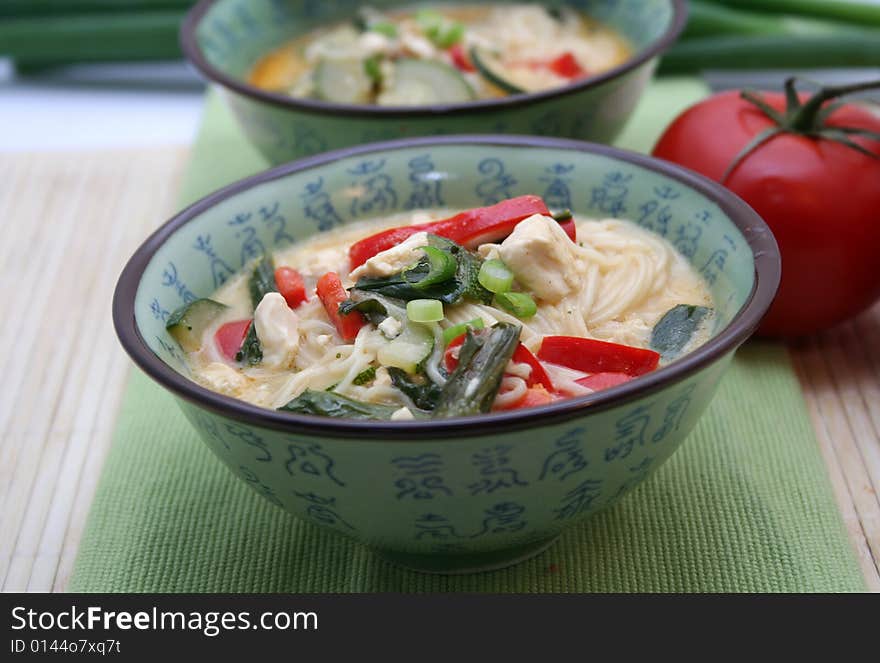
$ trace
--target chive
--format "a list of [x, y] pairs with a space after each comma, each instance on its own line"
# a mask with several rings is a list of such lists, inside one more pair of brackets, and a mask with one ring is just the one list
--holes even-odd
[[786, 13], [823, 18], [828, 18], [851, 22], [856, 24], [880, 26], [880, 5], [874, 0], [722, 0], [721, 4], [743, 9], [753, 10], [763, 12]]
[[691, 0], [688, 21], [683, 37], [687, 39], [726, 34], [745, 35], [771, 34], [788, 35], [832, 34], [837, 32], [855, 29], [851, 24], [802, 16], [769, 14], [745, 11], [698, 0]]
[[695, 73], [705, 69], [786, 69], [793, 68], [880, 66], [880, 30], [859, 30], [854, 28], [843, 34], [839, 32], [832, 35], [750, 35], [720, 36], [686, 40], [678, 43], [663, 56], [659, 70], [665, 74]]
[[14, 60], [16, 65], [41, 66], [99, 61], [171, 60], [182, 57], [177, 38], [180, 24], [186, 14], [182, 11], [143, 11], [123, 13], [105, 13], [16, 17], [0, 19], [0, 52]]
[[561, 223], [567, 222], [573, 218], [573, 214], [570, 209], [565, 209], [558, 212], [552, 213], [552, 218], [558, 222]]
[[[432, 246], [421, 247], [429, 261], [429, 269], [428, 274], [418, 280], [416, 287], [419, 289], [424, 289], [434, 285], [446, 282], [454, 276], [457, 266], [457, 262], [453, 256], [448, 252]], [[405, 278], [410, 271], [421, 263], [418, 263], [403, 274]]]
[[397, 37], [398, 33], [397, 26], [393, 23], [385, 21], [381, 21], [379, 22], [371, 23], [368, 27], [369, 31], [376, 32], [393, 39]]
[[407, 316], [411, 321], [420, 323], [435, 322], [445, 319], [442, 301], [431, 299], [416, 299], [407, 302]]
[[497, 305], [501, 308], [521, 319], [532, 317], [537, 313], [537, 306], [533, 298], [529, 295], [525, 293], [513, 292], [496, 293], [494, 300]]
[[445, 346], [448, 346], [453, 340], [466, 333], [468, 329], [475, 330], [483, 329], [485, 325], [481, 318], [475, 318], [472, 320], [443, 329], [442, 338]]
[[496, 293], [502, 293], [511, 290], [514, 278], [514, 274], [501, 260], [494, 259], [486, 260], [481, 266], [478, 275], [478, 279], [481, 285], [491, 292]]

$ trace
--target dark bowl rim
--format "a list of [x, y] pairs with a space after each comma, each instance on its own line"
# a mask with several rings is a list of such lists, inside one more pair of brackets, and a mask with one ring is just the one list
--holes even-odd
[[[744, 201], [718, 183], [676, 164], [614, 147], [573, 140], [526, 136], [488, 135], [457, 135], [400, 139], [342, 149], [280, 165], [225, 186], [180, 211], [151, 234], [133, 254], [119, 276], [112, 303], [113, 322], [119, 341], [138, 367], [173, 394], [207, 411], [247, 424], [288, 433], [306, 433], [320, 437], [373, 439], [407, 441], [495, 434], [563, 422], [635, 401], [679, 382], [732, 352], [753, 333], [775, 297], [780, 278], [780, 253], [769, 226]], [[412, 148], [455, 144], [580, 151], [612, 158], [670, 177], [715, 202], [740, 231], [752, 251], [755, 273], [753, 288], [744, 304], [726, 327], [699, 348], [664, 367], [622, 385], [582, 397], [563, 400], [537, 408], [448, 419], [383, 422], [333, 419], [268, 410], [206, 389], [167, 366], [146, 344], [135, 323], [134, 303], [143, 272], [163, 243], [186, 223], [217, 204], [258, 185], [350, 157]]]
[[341, 117], [356, 116], [394, 119], [407, 118], [420, 118], [450, 114], [454, 116], [503, 110], [559, 98], [593, 88], [636, 69], [667, 50], [679, 37], [687, 22], [688, 5], [686, 0], [667, 0], [672, 5], [673, 15], [667, 30], [649, 46], [622, 64], [607, 71], [579, 82], [542, 92], [511, 95], [495, 99], [478, 100], [464, 103], [405, 107], [398, 106], [390, 107], [343, 104], [296, 98], [263, 90], [219, 70], [208, 62], [199, 46], [195, 35], [198, 26], [204, 16], [218, 0], [200, 0], [187, 14], [179, 33], [180, 46], [185, 56], [201, 74], [208, 79], [242, 95], [277, 107], [317, 114], [330, 114]]

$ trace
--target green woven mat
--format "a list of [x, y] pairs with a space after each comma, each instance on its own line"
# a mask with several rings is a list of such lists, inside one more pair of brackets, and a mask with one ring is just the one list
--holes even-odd
[[[489, 573], [450, 577], [423, 575], [395, 568], [362, 546], [298, 520], [260, 498], [232, 475], [195, 436], [169, 395], [136, 370], [129, 381], [111, 449], [90, 514], [70, 587], [71, 591], [236, 592], [490, 591], [494, 592], [679, 591], [862, 591], [865, 585], [841, 522], [800, 391], [783, 346], [752, 342], [739, 352], [713, 403], [683, 447], [648, 481], [611, 509], [567, 530], [556, 544], [536, 558], [509, 569]], [[182, 195], [186, 202], [264, 165], [236, 130], [219, 97], [211, 94]], [[689, 80], [654, 84], [620, 145], [647, 150], [668, 119], [706, 91]]]

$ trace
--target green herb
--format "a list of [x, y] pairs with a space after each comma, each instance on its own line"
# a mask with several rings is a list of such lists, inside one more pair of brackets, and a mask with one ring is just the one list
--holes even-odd
[[407, 396], [417, 408], [426, 411], [431, 411], [436, 407], [442, 388], [422, 376], [411, 376], [404, 370], [394, 367], [388, 367], [388, 372], [394, 386]]
[[668, 360], [678, 356], [699, 328], [711, 309], [703, 306], [689, 305], [677, 305], [665, 313], [652, 330], [650, 342], [650, 348], [661, 354], [664, 360]]
[[514, 274], [501, 260], [494, 259], [483, 262], [478, 275], [479, 283], [492, 293], [502, 293], [510, 290], [514, 280]]
[[518, 345], [521, 326], [502, 322], [475, 334], [469, 330], [459, 352], [457, 367], [443, 387], [432, 416], [439, 417], [463, 416], [489, 412], [500, 387], [507, 365]]
[[354, 385], [361, 386], [371, 382], [375, 379], [376, 371], [377, 370], [375, 366], [370, 366], [355, 377], [352, 382]]
[[443, 330], [442, 337], [445, 346], [458, 337], [466, 333], [468, 329], [477, 330], [483, 329], [485, 325], [481, 318], [475, 318], [475, 319], [449, 327]]
[[537, 311], [537, 306], [533, 298], [529, 295], [525, 293], [515, 292], [502, 292], [495, 295], [494, 301], [497, 306], [517, 317], [523, 319], [529, 318], [535, 315]]
[[250, 365], [254, 365], [258, 364], [262, 361], [263, 355], [261, 345], [255, 329], [255, 323], [252, 323], [239, 350], [235, 356], [236, 361]]
[[398, 408], [389, 406], [367, 403], [352, 399], [333, 392], [307, 390], [277, 410], [281, 411], [337, 418], [343, 418], [365, 420], [389, 420], [391, 416]]
[[371, 31], [376, 32], [393, 39], [398, 36], [398, 30], [396, 24], [386, 21], [378, 21], [369, 24], [368, 29]]
[[259, 304], [267, 293], [273, 292], [277, 292], [277, 287], [274, 276], [274, 265], [271, 256], [264, 254], [256, 263], [248, 283], [249, 291], [252, 304], [255, 309]]
[[380, 65], [381, 61], [381, 56], [377, 55], [374, 55], [364, 60], [364, 69], [368, 77], [376, 84], [381, 84], [383, 76]]

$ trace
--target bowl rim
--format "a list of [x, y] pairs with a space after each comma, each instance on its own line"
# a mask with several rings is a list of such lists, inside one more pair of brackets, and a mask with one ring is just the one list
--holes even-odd
[[[501, 135], [453, 135], [399, 139], [341, 149], [277, 166], [232, 183], [200, 199], [172, 217], [151, 234], [132, 255], [119, 276], [112, 302], [113, 323], [120, 343], [138, 367], [173, 394], [214, 414], [261, 428], [291, 433], [307, 433], [318, 437], [375, 439], [411, 442], [415, 440], [488, 435], [565, 422], [641, 399], [706, 368], [734, 350], [754, 332], [776, 295], [780, 279], [781, 261], [778, 245], [768, 225], [743, 200], [714, 181], [676, 164], [619, 148], [567, 139]], [[414, 148], [449, 145], [561, 150], [570, 150], [608, 157], [670, 177], [715, 202], [744, 237], [753, 254], [754, 282], [750, 294], [726, 327], [700, 347], [668, 365], [619, 386], [533, 408], [444, 419], [375, 422], [295, 414], [266, 409], [210, 390], [172, 369], [152, 351], [140, 333], [135, 320], [135, 299], [144, 271], [155, 254], [178, 229], [217, 204], [261, 184], [352, 157]]]
[[596, 87], [636, 69], [665, 51], [677, 40], [686, 25], [688, 14], [687, 0], [666, 0], [672, 5], [673, 15], [667, 30], [657, 39], [639, 53], [618, 66], [579, 82], [540, 92], [511, 95], [495, 99], [486, 99], [454, 104], [440, 104], [420, 106], [387, 106], [342, 104], [295, 97], [266, 91], [225, 73], [209, 63], [196, 39], [196, 30], [206, 14], [219, 0], [200, 0], [187, 14], [180, 28], [179, 42], [184, 55], [204, 77], [246, 97], [278, 107], [309, 113], [344, 117], [353, 116], [394, 119], [432, 117], [440, 114], [458, 116], [473, 113], [495, 112], [555, 99], [578, 93]]

